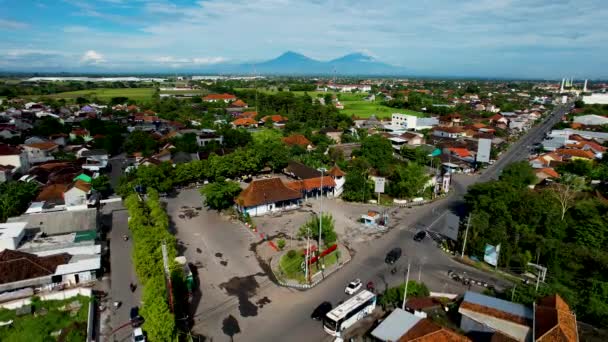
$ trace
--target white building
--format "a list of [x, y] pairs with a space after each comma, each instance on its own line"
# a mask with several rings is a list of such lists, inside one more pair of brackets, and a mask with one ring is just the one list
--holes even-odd
[[15, 168], [13, 171], [14, 173], [18, 172], [22, 173], [26, 173], [29, 169], [30, 166], [27, 154], [26, 152], [18, 148], [5, 144], [0, 144], [0, 165], [11, 166]]
[[393, 113], [391, 117], [391, 126], [396, 127], [401, 127], [407, 130], [419, 130], [430, 129], [435, 126], [439, 124], [438, 118], [429, 117], [431, 118], [422, 118], [412, 115], [407, 114]]
[[40, 143], [34, 143], [30, 144], [22, 145], [23, 150], [27, 153], [27, 157], [30, 165], [36, 163], [49, 161], [54, 159], [51, 153], [58, 151], [58, 145], [52, 142], [42, 142]]
[[607, 125], [608, 123], [608, 117], [597, 115], [591, 114], [593, 115], [586, 115], [578, 116], [574, 118], [573, 122], [582, 124], [583, 125], [594, 126]]
[[0, 223], [0, 252], [6, 249], [16, 250], [25, 234], [25, 229], [27, 225], [27, 222], [14, 222], [10, 223]]
[[592, 94], [587, 96], [583, 96], [583, 100], [585, 104], [608, 104], [608, 93], [594, 93]]

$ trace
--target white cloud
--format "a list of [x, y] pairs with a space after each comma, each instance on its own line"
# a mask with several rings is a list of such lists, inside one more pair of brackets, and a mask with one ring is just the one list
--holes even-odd
[[27, 28], [30, 26], [26, 23], [5, 19], [0, 18], [0, 29], [18, 30]]
[[85, 64], [89, 64], [92, 65], [104, 63], [106, 61], [103, 55], [93, 50], [87, 50], [81, 59], [81, 63]]
[[169, 66], [174, 67], [184, 66], [189, 64], [202, 65], [209, 65], [221, 63], [226, 61], [227, 59], [223, 57], [204, 57], [188, 58], [168, 56], [164, 56], [160, 57], [154, 58], [151, 60], [154, 62], [171, 65]]

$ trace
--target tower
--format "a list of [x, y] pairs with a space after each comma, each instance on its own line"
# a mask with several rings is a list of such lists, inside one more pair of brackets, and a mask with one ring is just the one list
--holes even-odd
[[564, 88], [565, 78], [562, 78], [561, 86], [560, 89], [560, 93], [563, 93], [564, 92]]
[[583, 92], [587, 92], [587, 84], [588, 80], [586, 79], [585, 78]]

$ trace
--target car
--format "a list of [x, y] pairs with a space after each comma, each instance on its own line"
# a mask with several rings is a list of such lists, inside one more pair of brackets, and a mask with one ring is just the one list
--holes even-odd
[[386, 256], [385, 261], [388, 264], [394, 264], [401, 256], [402, 252], [401, 248], [397, 247], [389, 251]]
[[143, 332], [142, 328], [138, 328], [140, 327], [133, 329], [133, 334], [132, 341], [135, 342], [145, 342], [146, 340], [146, 338]]
[[419, 242], [423, 240], [426, 236], [426, 231], [419, 231], [414, 235], [413, 240]]
[[134, 327], [138, 327], [142, 325], [144, 320], [139, 314], [139, 308], [137, 307], [132, 307], [130, 310], [130, 321], [132, 326]]
[[311, 318], [314, 320], [322, 320], [325, 318], [326, 314], [332, 310], [332, 305], [329, 301], [324, 301], [318, 306], [314, 310], [312, 314], [311, 313]]
[[346, 287], [345, 289], [345, 293], [349, 295], [353, 295], [355, 293], [362, 287], [362, 283], [360, 279], [355, 279], [355, 280], [350, 282]]

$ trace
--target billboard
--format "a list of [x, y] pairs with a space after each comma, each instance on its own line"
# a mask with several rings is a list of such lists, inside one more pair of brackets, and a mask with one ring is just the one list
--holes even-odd
[[500, 251], [500, 243], [496, 246], [491, 246], [493, 245], [486, 244], [485, 248], [484, 257], [484, 261], [489, 264], [493, 266], [497, 266], [497, 262]]
[[385, 182], [385, 178], [381, 177], [376, 177], [375, 180], [375, 187], [374, 192], [377, 193], [384, 193]]
[[491, 143], [491, 139], [486, 139], [482, 138], [478, 140], [478, 148], [476, 161], [479, 162], [483, 162], [487, 163], [490, 161]]

